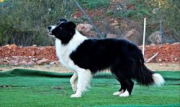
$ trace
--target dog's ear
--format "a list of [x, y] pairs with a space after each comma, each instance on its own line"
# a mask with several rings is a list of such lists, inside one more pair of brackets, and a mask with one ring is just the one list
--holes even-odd
[[70, 22], [67, 23], [69, 31], [70, 30], [75, 30], [76, 26], [75, 23], [70, 21]]
[[67, 22], [67, 20], [65, 19], [60, 19], [60, 22]]

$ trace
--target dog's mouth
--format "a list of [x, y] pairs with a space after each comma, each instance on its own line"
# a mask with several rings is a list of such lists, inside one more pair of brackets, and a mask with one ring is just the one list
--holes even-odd
[[48, 31], [47, 34], [48, 37], [54, 37], [52, 38], [56, 37], [52, 34], [53, 33]]
[[48, 37], [54, 37], [52, 38], [56, 37], [53, 35], [51, 30], [49, 29], [47, 29], [47, 33], [46, 33]]
[[54, 27], [56, 26], [48, 26], [47, 29], [47, 36], [55, 38], [53, 37], [55, 37], [52, 33], [52, 29], [56, 28]]

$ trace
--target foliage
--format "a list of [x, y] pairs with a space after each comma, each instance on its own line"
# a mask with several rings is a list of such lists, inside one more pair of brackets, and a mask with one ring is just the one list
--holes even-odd
[[122, 5], [121, 8], [122, 8], [119, 12], [118, 10], [115, 14], [114, 13], [115, 17], [119, 17], [119, 16], [123, 18], [139, 19], [141, 19], [145, 17], [149, 17], [151, 15], [151, 11], [153, 7], [152, 5], [148, 5], [149, 3], [149, 1], [147, 0], [141, 1], [143, 0], [127, 0], [125, 4], [126, 6], [123, 7]]
[[[160, 29], [160, 20], [162, 23], [162, 28], [164, 35], [165, 42], [167, 42], [171, 43], [176, 41], [180, 41], [180, 28], [179, 24], [180, 15], [177, 14], [180, 14], [180, 4], [179, 0], [143, 0], [145, 1], [139, 0], [127, 0], [126, 5], [127, 6], [132, 6], [129, 8], [127, 7], [123, 9], [120, 11], [118, 11], [113, 14], [111, 13], [113, 12], [109, 12], [108, 15], [113, 15], [113, 16], [118, 18], [119, 17], [124, 18], [125, 20], [129, 19], [130, 20], [143, 20], [144, 17], [148, 18], [147, 19], [147, 31], [148, 37], [152, 32], [156, 31], [159, 31]], [[162, 7], [159, 7], [160, 6]], [[132, 7], [134, 8], [131, 8]]]
[[[56, 23], [60, 18], [67, 18], [71, 21], [71, 14], [78, 10], [76, 5], [73, 0], [1, 0], [0, 5], [0, 46], [3, 45], [15, 43], [15, 44], [23, 46], [27, 46], [35, 44], [40, 45], [53, 45], [52, 40], [48, 38], [46, 32], [46, 28], [48, 25]], [[137, 26], [138, 30], [142, 28], [143, 18], [146, 17], [147, 19], [147, 35], [150, 35], [151, 33], [160, 29], [160, 19], [161, 19], [165, 37], [171, 37], [166, 39], [171, 42], [180, 41], [180, 28], [179, 23], [180, 15], [180, 4], [179, 0], [123, 0], [117, 4], [123, 8], [118, 10], [115, 8], [113, 11], [114, 5], [110, 3], [114, 0], [77, 0], [86, 12], [88, 10], [92, 11], [95, 9], [101, 9], [107, 11], [105, 14], [100, 14], [96, 17], [91, 17], [92, 21], [96, 23], [96, 21], [105, 21], [106, 19], [122, 19], [126, 21], [130, 19], [130, 22], [136, 22], [140, 23]], [[87, 17], [83, 17], [80, 19], [75, 20], [75, 22], [82, 21], [80, 22], [87, 21]], [[159, 3], [161, 3], [161, 12], [159, 7]], [[130, 23], [128, 31], [131, 27], [132, 23]], [[121, 29], [121, 31], [127, 31], [127, 29]], [[110, 25], [110, 20], [107, 25]], [[122, 1], [125, 3], [122, 5]], [[121, 26], [118, 28], [122, 28]], [[120, 35], [122, 34], [117, 34]]]
[[49, 24], [53, 24], [55, 23], [61, 18], [69, 16], [71, 13], [68, 8], [72, 8], [73, 6], [71, 2], [67, 4], [68, 1], [56, 0], [25, 0], [27, 1], [21, 0], [8, 0], [8, 1], [1, 3], [0, 10], [0, 45], [6, 44], [9, 43], [15, 43], [19, 45], [25, 46], [34, 44], [41, 45], [50, 45], [50, 42], [47, 41], [49, 40], [46, 35], [46, 28]]
[[[180, 33], [179, 29], [180, 29], [179, 23], [180, 16], [177, 14], [180, 14], [180, 4], [179, 0], [153, 0], [153, 2], [151, 2], [151, 5], [155, 6], [157, 8], [154, 8], [152, 13], [150, 17], [148, 17], [149, 23], [148, 21], [147, 27], [149, 31], [147, 32], [153, 32], [159, 30], [160, 30], [160, 19], [162, 23], [162, 28], [164, 36], [164, 42], [172, 43], [173, 42], [180, 41]], [[159, 8], [159, 3], [161, 3], [161, 8]]]
[[96, 9], [102, 7], [107, 8], [109, 6], [110, 2], [110, 0], [79, 0], [79, 1], [84, 8], [89, 9]]
[[175, 37], [176, 39], [180, 41], [180, 19], [179, 21], [180, 17], [180, 1], [178, 0], [170, 0], [172, 1], [168, 1], [168, 5], [169, 4], [165, 10], [163, 10], [164, 17], [163, 15], [164, 22], [163, 25], [164, 23], [166, 33], [167, 33], [171, 36]]

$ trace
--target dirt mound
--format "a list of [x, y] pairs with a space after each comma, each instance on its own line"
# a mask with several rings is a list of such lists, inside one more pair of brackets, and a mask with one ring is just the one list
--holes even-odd
[[[52, 64], [58, 64], [58, 60], [55, 53], [55, 47], [53, 46], [38, 47], [36, 46], [23, 47], [12, 44], [13, 45], [9, 45], [0, 47], [0, 64], [7, 65], [27, 65]], [[180, 43], [173, 43], [173, 44], [155, 45], [149, 45], [145, 46], [145, 56], [144, 56], [146, 61], [150, 58], [156, 54], [158, 54], [149, 62], [179, 62], [180, 60]], [[139, 46], [140, 49], [142, 49], [142, 46]]]
[[9, 45], [0, 47], [0, 64], [15, 65], [29, 65], [42, 64], [46, 63], [47, 64], [57, 64], [58, 62], [58, 60], [55, 54], [55, 47], [53, 46], [39, 47], [35, 46], [23, 47], [17, 46], [13, 44], [14, 45]]
[[[175, 43], [171, 44], [157, 45], [149, 45], [145, 46], [145, 55], [144, 57], [146, 61], [150, 58], [156, 54], [158, 54], [149, 62], [179, 62], [180, 60], [180, 43]], [[140, 49], [142, 49], [142, 46], [139, 46]]]

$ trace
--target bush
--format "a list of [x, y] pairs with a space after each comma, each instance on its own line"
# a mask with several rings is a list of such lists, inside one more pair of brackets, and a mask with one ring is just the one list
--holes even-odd
[[[114, 33], [120, 35], [125, 34], [121, 32], [132, 29], [131, 28], [138, 30], [142, 35], [143, 18], [147, 17], [147, 38], [152, 32], [159, 31], [160, 27], [160, 17], [162, 17], [162, 25], [166, 39], [166, 42], [172, 42], [180, 40], [180, 28], [179, 23], [180, 15], [180, 4], [179, 0], [123, 0], [114, 4], [110, 4], [112, 0], [78, 0], [81, 6], [87, 11], [90, 9], [90, 11], [95, 11], [92, 9], [107, 11], [104, 14], [94, 17], [88, 14], [94, 23], [109, 20], [108, 23], [106, 23], [99, 25], [99, 29], [106, 29], [102, 32], [110, 33]], [[78, 9], [76, 5], [73, 0], [4, 0], [4, 2], [0, 2], [0, 45], [12, 44], [13, 43], [23, 46], [27, 46], [35, 44], [38, 45], [51, 45], [55, 44], [46, 35], [46, 28], [48, 25], [56, 23], [60, 18], [67, 18], [71, 20], [71, 14]], [[122, 21], [128, 21], [131, 23], [127, 23], [127, 29], [123, 28], [123, 27], [120, 23], [118, 31], [113, 29], [109, 29], [110, 26], [105, 26], [111, 24], [111, 19], [118, 19]], [[82, 18], [77, 19], [73, 20], [78, 23], [87, 21], [87, 18], [83, 16]], [[158, 8], [159, 2], [162, 4], [161, 14]], [[121, 7], [123, 9], [117, 9], [116, 5]], [[152, 12], [156, 9], [156, 13]]]
[[72, 3], [67, 0], [17, 0], [6, 0], [6, 2], [0, 3], [0, 45], [2, 45], [14, 43], [18, 45], [25, 46], [36, 44], [39, 45], [51, 45], [51, 41], [50, 40], [46, 35], [46, 27], [51, 24], [57, 23], [58, 20], [65, 17], [70, 16], [71, 12], [72, 9], [67, 9], [69, 8], [73, 8], [73, 7]]
[[[163, 36], [164, 40], [163, 42], [167, 42], [169, 43], [176, 42], [180, 41], [180, 33], [179, 29], [180, 29], [179, 23], [180, 15], [177, 14], [180, 14], [180, 4], [179, 0], [159, 0], [161, 1], [156, 0], [152, 0], [151, 5], [154, 5], [152, 6], [157, 7], [153, 10], [158, 9], [154, 12], [156, 13], [151, 13], [151, 15], [148, 19], [147, 27], [149, 34], [155, 31], [159, 31], [160, 29], [160, 19], [162, 23]], [[159, 1], [161, 4], [161, 11], [159, 8], [158, 10]]]
[[89, 9], [96, 9], [102, 7], [108, 8], [107, 7], [109, 6], [110, 2], [110, 0], [79, 0], [80, 3], [84, 8]]

